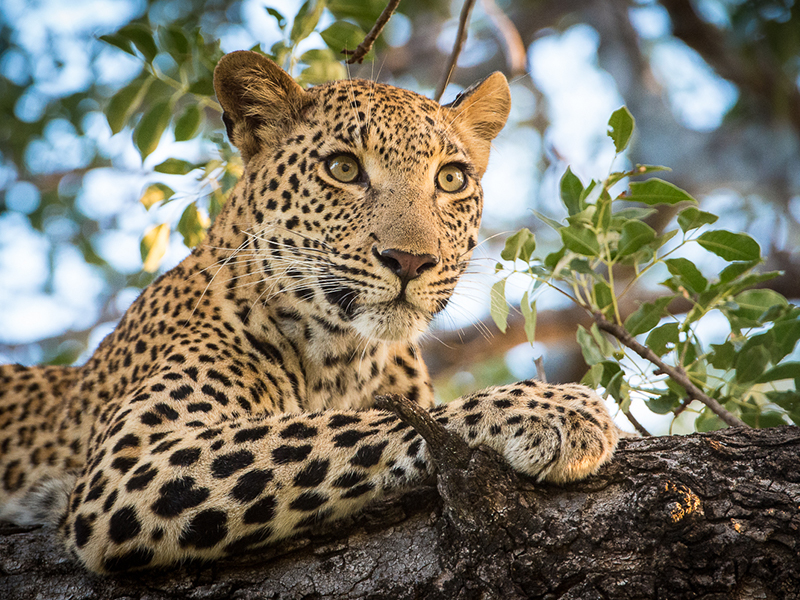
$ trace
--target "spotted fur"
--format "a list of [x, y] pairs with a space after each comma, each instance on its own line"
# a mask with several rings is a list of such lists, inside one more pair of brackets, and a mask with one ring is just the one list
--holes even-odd
[[[431, 384], [415, 343], [433, 316], [445, 307], [476, 243], [482, 204], [480, 179], [486, 169], [491, 141], [504, 125], [509, 109], [509, 91], [503, 75], [494, 74], [445, 107], [405, 90], [361, 80], [336, 82], [304, 91], [272, 63], [254, 53], [238, 52], [222, 58], [214, 78], [229, 136], [244, 156], [244, 175], [201, 247], [143, 291], [116, 327], [82, 368], [0, 366], [0, 516], [21, 523], [54, 522], [71, 554], [90, 570], [105, 573], [215, 558], [274, 543], [316, 524], [352, 513], [371, 500], [421, 481], [434, 471], [423, 439], [394, 416], [371, 408], [376, 394], [401, 394], [432, 410], [438, 420], [470, 443], [492, 446], [516, 469], [540, 479], [563, 481], [585, 477], [610, 458], [618, 435], [598, 397], [581, 386], [550, 386], [532, 381], [488, 389], [434, 409]], [[330, 158], [341, 154], [360, 164], [358, 179], [346, 184], [332, 175]], [[456, 165], [467, 182], [453, 193], [436, 186], [443, 165]]]

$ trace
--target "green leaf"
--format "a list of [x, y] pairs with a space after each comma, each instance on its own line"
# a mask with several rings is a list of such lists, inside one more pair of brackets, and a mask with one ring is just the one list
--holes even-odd
[[592, 276], [596, 275], [592, 269], [590, 264], [588, 260], [579, 258], [573, 258], [568, 265], [568, 269], [573, 272], [582, 274]]
[[536, 247], [534, 235], [527, 228], [523, 228], [511, 236], [506, 241], [505, 246], [501, 253], [501, 258], [508, 261], [514, 261], [518, 258], [527, 263]]
[[590, 332], [602, 354], [607, 357], [614, 355], [615, 349], [604, 334], [600, 330], [597, 324], [594, 322], [590, 328]]
[[657, 414], [666, 414], [674, 411], [680, 405], [680, 398], [672, 392], [668, 392], [657, 397], [645, 401], [645, 403], [651, 411]]
[[[617, 363], [610, 363], [619, 369], [604, 385], [606, 392], [612, 396], [620, 405], [626, 398], [627, 394], [622, 392], [625, 388], [624, 377], [624, 373]], [[608, 370], [604, 370], [604, 377], [607, 371]], [[606, 361], [604, 365], [608, 363], [610, 361]]]
[[607, 232], [611, 224], [612, 217], [611, 210], [612, 201], [608, 193], [604, 191], [597, 200], [594, 213], [592, 217], [592, 222], [599, 232]]
[[604, 281], [598, 281], [594, 286], [593, 291], [597, 306], [603, 314], [610, 313], [612, 312], [613, 302], [613, 296], [609, 285]]
[[763, 345], [756, 345], [740, 352], [736, 360], [735, 379], [740, 383], [748, 383], [754, 381], [762, 376], [769, 361], [769, 352]]
[[746, 234], [742, 233], [736, 233], [725, 230], [715, 230], [705, 232], [697, 238], [697, 242], [706, 250], [715, 254], [727, 261], [757, 261], [761, 258], [759, 245], [753, 238]]
[[663, 246], [676, 235], [678, 234], [678, 230], [673, 229], [666, 232], [660, 236], [657, 237], [649, 246], [653, 251], [657, 250]]
[[175, 60], [178, 65], [182, 65], [187, 59], [191, 57], [191, 49], [189, 41], [186, 36], [180, 28], [174, 25], [167, 27], [158, 27], [157, 31], [159, 40], [163, 49]]
[[173, 158], [169, 158], [164, 161], [155, 167], [153, 169], [157, 172], [168, 174], [177, 174], [182, 175], [191, 172], [197, 166], [185, 160]]
[[103, 35], [99, 37], [100, 40], [113, 46], [131, 55], [136, 56], [135, 51], [130, 41], [127, 37], [115, 33], [113, 34]]
[[667, 204], [671, 205], [686, 201], [696, 203], [695, 199], [685, 191], [666, 181], [656, 178], [652, 178], [644, 182], [633, 182], [630, 184], [631, 192], [625, 199], [631, 201], [641, 202], [648, 205]]
[[536, 321], [537, 317], [535, 302], [529, 302], [528, 292], [526, 290], [521, 300], [521, 312], [524, 319], [524, 328], [528, 341], [532, 344], [535, 340]]
[[[695, 361], [690, 364], [687, 370], [687, 372], [692, 380], [698, 383], [701, 388], [705, 385], [707, 378], [707, 363], [703, 358], [697, 359], [699, 347], [693, 344], [694, 354], [690, 360]], [[689, 360], [686, 361], [688, 364]]]
[[755, 321], [759, 321], [762, 314], [775, 305], [788, 306], [787, 300], [780, 294], [772, 290], [766, 289], [757, 289], [755, 290], [747, 290], [736, 295], [734, 299], [739, 308], [731, 311], [738, 317]]
[[265, 9], [269, 15], [276, 19], [279, 28], [282, 30], [286, 27], [287, 21], [283, 14], [273, 8], [269, 7], [265, 7]]
[[596, 236], [593, 232], [588, 229], [582, 228], [576, 226], [560, 227], [559, 233], [565, 246], [572, 251], [587, 256], [597, 256], [600, 252], [600, 246]]
[[300, 8], [294, 20], [290, 36], [291, 43], [295, 44], [309, 36], [314, 30], [325, 7], [325, 0], [307, 0]]
[[141, 24], [132, 24], [121, 28], [118, 32], [119, 35], [131, 41], [143, 56], [146, 62], [151, 63], [157, 54], [158, 50], [151, 32], [149, 28]]
[[629, 207], [616, 211], [613, 216], [615, 219], [619, 219], [623, 224], [629, 220], [644, 220], [658, 212], [658, 209], [635, 207]]
[[733, 281], [758, 265], [760, 261], [754, 260], [755, 261], [743, 262], [734, 262], [724, 268], [720, 274], [720, 283], [728, 283]]
[[654, 303], [645, 303], [625, 320], [624, 327], [632, 336], [636, 336], [651, 330], [657, 325], [661, 318], [665, 316], [665, 308], [673, 298], [672, 296], [666, 296], [656, 300]]
[[566, 255], [566, 248], [562, 247], [558, 251], [550, 253], [546, 256], [544, 261], [545, 267], [551, 270], [551, 271], [555, 270], [558, 265]]
[[734, 344], [729, 340], [721, 344], [709, 344], [713, 351], [709, 354], [708, 359], [709, 363], [714, 367], [718, 369], [727, 370], [732, 367], [736, 358], [736, 350]]
[[800, 393], [796, 390], [786, 390], [784, 391], [771, 391], [766, 393], [767, 398], [785, 410], [790, 411], [790, 416], [797, 425], [798, 421], [797, 417], [800, 416]]
[[167, 201], [174, 195], [174, 191], [169, 187], [161, 183], [156, 183], [147, 187], [140, 198], [140, 203], [148, 210], [153, 206], [158, 203]]
[[743, 421], [752, 427], [761, 428], [775, 427], [786, 424], [782, 414], [775, 411], [762, 411], [754, 405], [753, 410], [743, 410], [741, 417]]
[[213, 97], [215, 93], [213, 85], [213, 80], [211, 72], [207, 72], [199, 77], [189, 85], [187, 92], [204, 97]]
[[198, 106], [192, 103], [187, 106], [183, 113], [178, 119], [175, 124], [174, 132], [175, 136], [175, 141], [185, 141], [194, 137], [198, 131], [201, 119], [201, 112]]
[[659, 165], [649, 165], [637, 164], [631, 172], [631, 176], [642, 175], [647, 174], [655, 172], [671, 171], [672, 169], [668, 167]]
[[598, 363], [591, 366], [590, 368], [581, 380], [581, 383], [591, 388], [597, 388], [601, 386], [601, 382], [604, 369], [603, 365]]
[[300, 61], [308, 64], [308, 67], [302, 71], [298, 78], [298, 82], [303, 85], [310, 84], [319, 84], [334, 80], [342, 79], [347, 76], [347, 72], [344, 66], [336, 57], [329, 48], [310, 50], [300, 56]]
[[613, 112], [608, 123], [608, 134], [614, 142], [616, 153], [618, 154], [624, 150], [628, 145], [633, 132], [635, 124], [635, 120], [626, 106], [622, 107]]
[[769, 272], [765, 273], [752, 273], [744, 276], [737, 280], [735, 280], [726, 284], [717, 284], [726, 289], [728, 294], [736, 294], [746, 289], [751, 288], [759, 284], [773, 279], [781, 274], [780, 272]]
[[143, 262], [143, 270], [147, 272], [154, 273], [158, 268], [167, 248], [170, 234], [169, 224], [163, 223], [148, 230], [141, 241], [140, 250]]
[[795, 319], [786, 321], [776, 322], [771, 329], [774, 341], [770, 348], [771, 358], [773, 363], [777, 363], [793, 351], [800, 337], [800, 320]]
[[138, 77], [130, 84], [124, 87], [112, 96], [108, 103], [105, 110], [105, 114], [112, 134], [115, 134], [122, 130], [128, 122], [131, 116], [139, 107], [153, 80], [150, 76], [144, 77]]
[[507, 327], [507, 320], [509, 312], [509, 307], [505, 297], [505, 291], [506, 279], [499, 280], [491, 287], [490, 298], [490, 313], [499, 330], [505, 334]]
[[379, 16], [387, 4], [385, 0], [329, 0], [327, 5], [331, 12], [338, 18], [350, 18], [360, 23], [363, 27], [367, 28], [372, 27]]
[[675, 346], [679, 341], [679, 325], [676, 321], [671, 323], [666, 323], [653, 329], [648, 335], [645, 344], [647, 347], [659, 356], [662, 356], [670, 350], [669, 345]]
[[682, 210], [678, 215], [677, 220], [680, 227], [684, 233], [702, 226], [706, 224], [712, 224], [719, 220], [717, 216], [711, 213], [702, 211], [696, 207], [691, 206]]
[[568, 211], [569, 216], [576, 214], [582, 210], [580, 199], [584, 189], [581, 181], [571, 170], [568, 166], [560, 182], [560, 191], [561, 199]]
[[777, 381], [789, 379], [796, 379], [800, 378], [800, 362], [786, 362], [772, 368], [764, 373], [756, 379], [756, 383], [764, 383], [773, 381]]
[[278, 41], [270, 47], [268, 56], [278, 65], [283, 65], [287, 63], [287, 57], [292, 53], [292, 48], [286, 44], [282, 39]]
[[643, 246], [652, 242], [656, 236], [656, 232], [650, 227], [644, 223], [634, 220], [630, 220], [623, 225], [622, 231], [619, 242], [617, 254], [620, 258], [628, 256], [636, 252]]
[[221, 189], [215, 189], [211, 194], [209, 198], [209, 212], [210, 218], [214, 219], [218, 216], [225, 204], [227, 197]]
[[577, 340], [580, 346], [585, 362], [589, 365], [595, 365], [605, 360], [605, 357], [593, 337], [582, 325], [578, 325], [578, 329], [576, 335]]
[[139, 122], [134, 132], [134, 140], [139, 150], [143, 160], [156, 149], [163, 133], [170, 121], [172, 103], [168, 100], [164, 100], [152, 106]]
[[692, 262], [684, 258], [676, 258], [664, 260], [670, 273], [674, 276], [679, 279], [679, 283], [691, 293], [700, 293], [706, 290], [708, 283], [706, 279]]
[[695, 421], [695, 427], [698, 432], [706, 432], [718, 430], [728, 426], [715, 414], [710, 409], [705, 408]]
[[671, 378], [667, 378], [663, 382], [670, 391], [678, 397], [684, 400], [688, 397], [687, 393], [684, 387], [679, 384]]
[[210, 224], [210, 219], [200, 212], [195, 203], [191, 203], [186, 208], [182, 214], [177, 227], [177, 231], [183, 236], [184, 243], [187, 247], [192, 248], [199, 244], [205, 237], [206, 231]]
[[580, 195], [581, 206], [586, 206], [595, 203], [598, 198], [602, 195], [604, 188], [602, 184], [596, 180], [592, 179]]
[[364, 40], [365, 33], [358, 25], [345, 21], [340, 20], [335, 22], [329, 27], [320, 33], [321, 36], [330, 49], [337, 54], [346, 49], [353, 50]]
[[553, 229], [557, 231], [563, 227], [563, 223], [557, 221], [553, 219], [548, 217], [545, 215], [534, 210], [533, 213], [538, 218]]
[[796, 319], [800, 314], [790, 316], [790, 312], [795, 308], [794, 305], [788, 304], [777, 304], [772, 306], [768, 309], [759, 317], [764, 323], [771, 322], [777, 322], [784, 321], [788, 319]]

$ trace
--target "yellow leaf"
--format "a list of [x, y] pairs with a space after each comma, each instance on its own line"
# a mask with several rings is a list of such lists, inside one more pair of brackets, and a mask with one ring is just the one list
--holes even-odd
[[226, 167], [226, 171], [237, 178], [241, 177], [243, 174], [243, 164], [239, 161], [229, 161]]
[[148, 211], [153, 206], [158, 203], [168, 199], [174, 194], [173, 190], [164, 184], [157, 183], [147, 187], [139, 200]]
[[150, 229], [144, 236], [141, 243], [141, 250], [143, 261], [143, 270], [151, 273], [155, 272], [158, 268], [167, 248], [170, 234], [170, 229], [168, 224], [164, 223]]
[[182, 215], [177, 226], [177, 231], [184, 237], [184, 243], [187, 247], [191, 248], [199, 244], [205, 238], [206, 230], [210, 225], [210, 219], [206, 214], [198, 209], [195, 203], [192, 203], [187, 206]]

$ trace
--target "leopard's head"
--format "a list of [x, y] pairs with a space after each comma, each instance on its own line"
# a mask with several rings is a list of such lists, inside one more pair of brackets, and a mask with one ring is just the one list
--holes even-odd
[[263, 56], [252, 52], [236, 52], [223, 57], [215, 70], [215, 86], [230, 140], [240, 150], [245, 165], [243, 198], [252, 248], [263, 259], [256, 264], [278, 293], [271, 296], [276, 301], [304, 302], [338, 327], [353, 328], [367, 339], [389, 341], [414, 340], [424, 331], [433, 316], [444, 308], [476, 245], [482, 206], [481, 178], [487, 167], [491, 142], [505, 124], [510, 108], [510, 95], [505, 77], [497, 72], [463, 92], [452, 104], [443, 105], [406, 90], [362, 80], [343, 80], [304, 90], [289, 75]]

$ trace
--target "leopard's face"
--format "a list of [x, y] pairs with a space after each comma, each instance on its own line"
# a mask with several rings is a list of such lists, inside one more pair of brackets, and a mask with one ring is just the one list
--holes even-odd
[[[252, 208], [251, 243], [258, 253], [261, 275], [278, 294], [269, 296], [309, 304], [335, 326], [352, 328], [366, 339], [384, 341], [413, 341], [423, 332], [434, 315], [445, 308], [476, 244], [482, 206], [481, 177], [486, 168], [490, 140], [506, 120], [508, 99], [507, 83], [497, 74], [490, 89], [483, 89], [490, 80], [452, 106], [444, 106], [406, 90], [362, 80], [341, 81], [305, 91], [282, 79], [296, 99], [283, 102], [291, 108], [278, 125], [253, 108], [236, 123], [228, 120], [229, 132], [245, 156], [246, 196]], [[228, 114], [230, 109], [218, 86], [218, 94]]]

